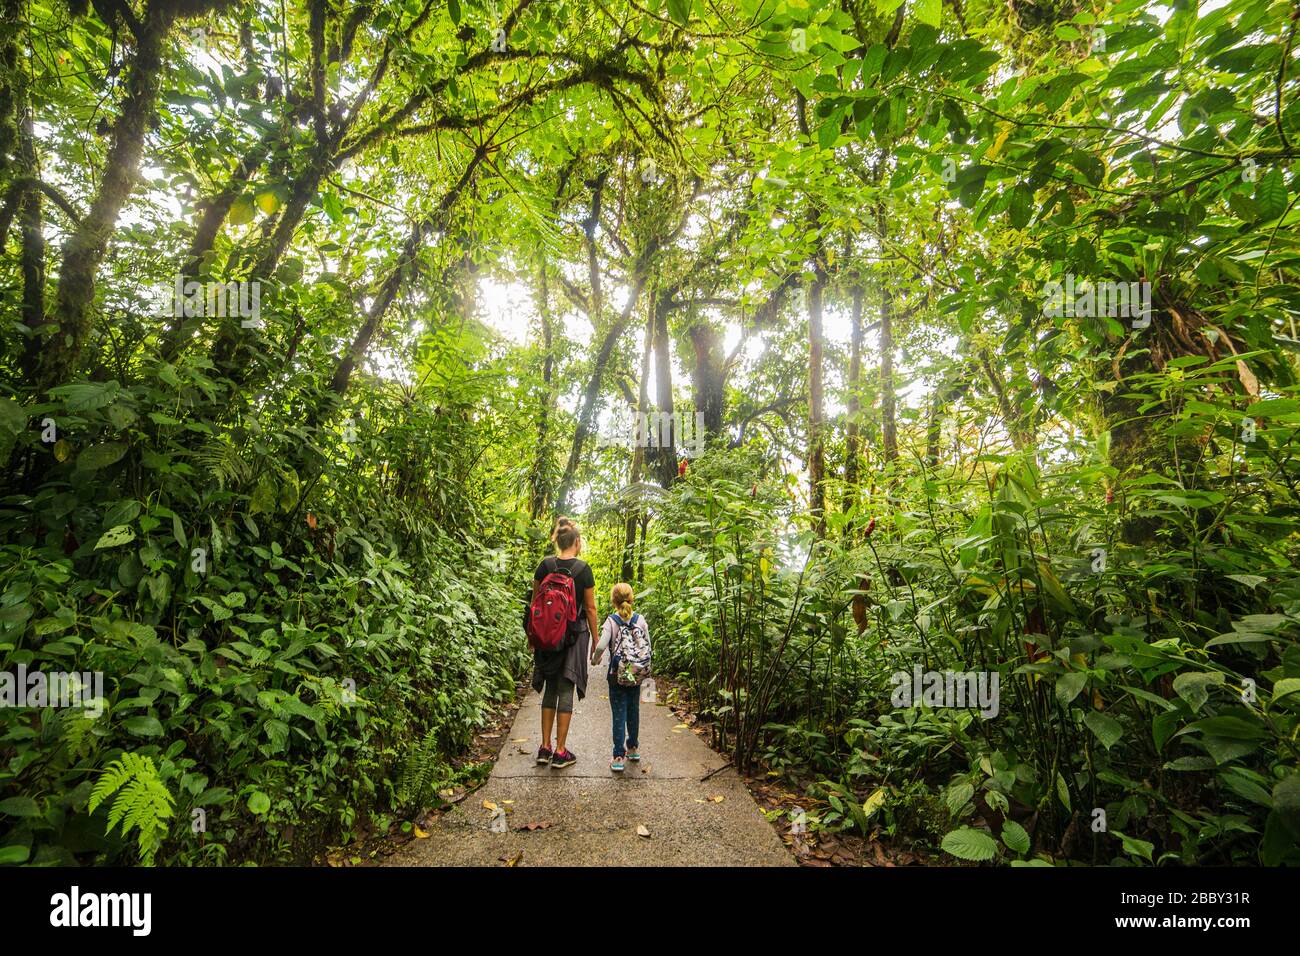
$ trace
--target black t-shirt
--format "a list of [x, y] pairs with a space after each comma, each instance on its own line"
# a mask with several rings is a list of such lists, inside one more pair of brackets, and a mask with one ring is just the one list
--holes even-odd
[[534, 582], [540, 582], [549, 574], [558, 570], [567, 571], [574, 577], [574, 589], [577, 611], [577, 621], [586, 622], [585, 594], [587, 590], [594, 587], [594, 575], [590, 566], [579, 558], [560, 558], [548, 555], [538, 566], [534, 575]]

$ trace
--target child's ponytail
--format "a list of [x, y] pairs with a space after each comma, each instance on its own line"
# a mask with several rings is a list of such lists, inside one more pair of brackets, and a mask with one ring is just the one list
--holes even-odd
[[629, 584], [620, 582], [611, 589], [611, 603], [618, 614], [624, 621], [630, 621], [633, 611], [634, 592]]

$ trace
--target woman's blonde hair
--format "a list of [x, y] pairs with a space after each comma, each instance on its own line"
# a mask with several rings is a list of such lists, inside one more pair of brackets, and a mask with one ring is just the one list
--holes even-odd
[[621, 582], [613, 586], [610, 593], [611, 603], [621, 618], [625, 621], [630, 620], [633, 608], [634, 593], [630, 585], [626, 583]]

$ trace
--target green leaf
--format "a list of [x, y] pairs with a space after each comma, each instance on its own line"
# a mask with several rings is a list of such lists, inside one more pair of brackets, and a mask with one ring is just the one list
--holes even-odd
[[276, 509], [277, 495], [277, 489], [275, 481], [267, 474], [263, 474], [259, 479], [251, 496], [249, 509], [251, 514], [266, 513], [271, 513]]
[[884, 63], [887, 52], [886, 46], [878, 43], [870, 47], [863, 58], [861, 73], [863, 83], [867, 84], [869, 80], [879, 75], [881, 69]]
[[248, 801], [248, 807], [250, 811], [256, 815], [263, 815], [269, 811], [271, 804], [269, 796], [261, 791], [255, 791], [250, 797]]
[[1300, 691], [1300, 678], [1286, 678], [1276, 682], [1273, 687], [1272, 694], [1274, 702], [1282, 698]]
[[995, 857], [998, 845], [986, 831], [964, 827], [949, 833], [941, 840], [941, 848], [946, 852], [960, 859], [970, 861], [988, 861]]
[[3, 429], [13, 435], [20, 433], [26, 426], [28, 416], [25, 410], [16, 402], [8, 398], [0, 398], [0, 429]]
[[256, 213], [256, 207], [251, 197], [245, 195], [237, 198], [231, 205], [227, 218], [231, 225], [242, 225], [252, 221]]
[[688, 25], [692, 5], [691, 0], [668, 0], [667, 6], [670, 17], [677, 23], [682, 26]]
[[1292, 773], [1277, 783], [1274, 787], [1272, 794], [1273, 811], [1285, 827], [1296, 840], [1300, 840], [1300, 773]]
[[940, 27], [942, 12], [942, 0], [918, 0], [914, 8], [917, 19], [923, 23], [936, 28]]
[[1254, 740], [1266, 736], [1264, 725], [1259, 720], [1249, 720], [1233, 716], [1216, 716], [1197, 721], [1180, 730], [1178, 736], [1188, 733], [1199, 732], [1207, 735], [1238, 740]]
[[1173, 689], [1189, 706], [1194, 713], [1208, 700], [1209, 689], [1214, 686], [1223, 686], [1225, 678], [1223, 673], [1217, 672], [1190, 672], [1178, 675], [1173, 682]]
[[1023, 855], [1029, 852], [1031, 845], [1030, 838], [1023, 826], [1012, 820], [1006, 820], [1002, 832], [1002, 841], [1010, 849], [1019, 854]]
[[109, 442], [92, 445], [83, 450], [78, 457], [76, 467], [82, 471], [95, 471], [114, 464], [123, 458], [127, 451], [127, 446], [123, 443]]
[[267, 189], [256, 194], [255, 201], [256, 205], [264, 214], [269, 215], [274, 214], [281, 204], [281, 200], [277, 191], [273, 189]]
[[1056, 682], [1055, 692], [1057, 700], [1062, 706], [1066, 706], [1074, 700], [1083, 689], [1087, 681], [1087, 674], [1081, 671], [1070, 671], [1060, 676]]
[[163, 727], [156, 717], [144, 715], [129, 718], [123, 721], [123, 726], [128, 732], [138, 736], [155, 737], [163, 735]]
[[1083, 720], [1088, 727], [1108, 750], [1121, 739], [1123, 732], [1122, 725], [1112, 717], [1097, 711], [1090, 710], [1085, 713]]
[[955, 815], [961, 810], [974, 795], [974, 788], [969, 782], [962, 782], [954, 785], [948, 789], [945, 795], [945, 801], [951, 813]]
[[23, 863], [27, 861], [30, 854], [30, 850], [27, 846], [19, 845], [12, 845], [8, 846], [0, 847], [0, 865], [15, 865]]
[[96, 545], [95, 550], [117, 547], [135, 540], [135, 532], [128, 525], [118, 525], [105, 532], [99, 539]]
[[1126, 853], [1146, 860], [1148, 863], [1152, 861], [1153, 843], [1127, 836], [1119, 831], [1113, 829], [1112, 834], [1120, 839]]
[[1275, 166], [1256, 181], [1254, 200], [1258, 205], [1262, 220], [1274, 220], [1284, 212], [1288, 203], [1288, 192], [1280, 169]]
[[34, 799], [28, 796], [16, 796], [0, 801], [0, 814], [15, 817], [30, 818], [40, 816], [40, 808]]

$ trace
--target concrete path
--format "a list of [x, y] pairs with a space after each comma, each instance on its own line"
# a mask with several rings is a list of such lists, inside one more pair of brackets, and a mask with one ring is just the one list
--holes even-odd
[[[426, 838], [413, 840], [386, 861], [389, 866], [501, 866], [512, 860], [516, 866], [793, 866], [795, 862], [732, 768], [700, 780], [726, 763], [661, 704], [641, 702], [641, 764], [629, 763], [623, 775], [609, 771], [611, 717], [606, 682], [595, 672], [586, 699], [576, 704], [567, 746], [580, 757], [577, 763], [560, 771], [534, 763], [540, 739], [540, 696], [530, 691], [520, 709], [487, 783], [439, 820]], [[493, 815], [484, 800], [505, 811], [504, 824]], [[638, 836], [638, 827], [645, 827], [650, 837]], [[529, 831], [528, 824], [550, 824]]]

